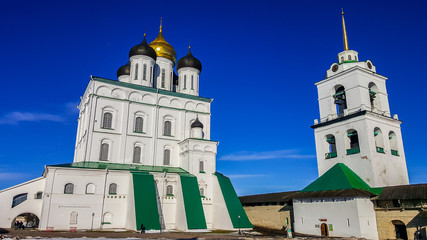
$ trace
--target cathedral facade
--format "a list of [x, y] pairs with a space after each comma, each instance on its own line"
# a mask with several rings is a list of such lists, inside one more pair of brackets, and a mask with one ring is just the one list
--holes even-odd
[[41, 177], [19, 185], [0, 191], [0, 204], [7, 207], [0, 218], [0, 227], [11, 227], [16, 220], [23, 219], [28, 227], [37, 227], [42, 230], [99, 230], [118, 229], [139, 230], [143, 228], [153, 231], [208, 231], [214, 229], [232, 230], [252, 227], [228, 178], [216, 171], [217, 142], [210, 139], [210, 106], [212, 99], [199, 96], [199, 79], [202, 68], [201, 62], [192, 55], [190, 47], [187, 55], [177, 61], [175, 50], [164, 38], [161, 25], [157, 38], [148, 44], [144, 33], [144, 41], [130, 49], [128, 62], [117, 70], [118, 81], [92, 76], [78, 106], [79, 114], [74, 158], [73, 163], [46, 166]]

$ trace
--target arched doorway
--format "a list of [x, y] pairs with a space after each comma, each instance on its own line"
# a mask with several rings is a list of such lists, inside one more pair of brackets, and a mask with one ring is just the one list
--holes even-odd
[[15, 217], [11, 223], [11, 227], [14, 228], [15, 228], [16, 222], [20, 223], [21, 221], [24, 228], [38, 228], [40, 220], [39, 219], [35, 214], [29, 213], [23, 213]]
[[395, 227], [396, 237], [396, 239], [399, 239], [408, 240], [407, 232], [406, 227], [406, 226], [402, 221], [398, 220], [393, 220], [392, 222]]
[[325, 237], [329, 236], [328, 227], [329, 226], [325, 223], [322, 223], [321, 226], [321, 236], [327, 236]]

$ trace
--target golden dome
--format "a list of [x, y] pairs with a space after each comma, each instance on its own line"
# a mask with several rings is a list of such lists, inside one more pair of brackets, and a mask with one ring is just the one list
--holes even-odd
[[158, 35], [154, 41], [149, 44], [149, 46], [153, 48], [155, 51], [157, 55], [157, 57], [162, 57], [166, 58], [170, 60], [175, 64], [176, 62], [176, 53], [174, 49], [164, 38], [162, 32], [162, 26], [160, 26], [160, 30]]

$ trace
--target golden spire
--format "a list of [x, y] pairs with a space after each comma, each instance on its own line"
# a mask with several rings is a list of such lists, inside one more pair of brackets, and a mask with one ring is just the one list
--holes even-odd
[[157, 57], [162, 57], [166, 58], [170, 60], [175, 64], [176, 60], [176, 53], [172, 46], [165, 40], [163, 35], [162, 32], [162, 19], [161, 17], [160, 25], [160, 29], [158, 35], [154, 41], [149, 44], [152, 48], [156, 51]]
[[348, 41], [346, 31], [345, 24], [344, 15], [343, 8], [342, 11], [342, 17], [343, 33], [344, 47], [344, 51], [345, 51], [349, 50], [348, 43]]

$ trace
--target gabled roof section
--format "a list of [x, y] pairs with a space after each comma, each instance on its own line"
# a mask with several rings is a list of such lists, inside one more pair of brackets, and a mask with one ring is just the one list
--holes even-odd
[[139, 172], [164, 172], [182, 174], [190, 174], [182, 168], [174, 167], [151, 166], [143, 165], [124, 164], [114, 163], [92, 162], [75, 162], [77, 163], [72, 163], [53, 165], [49, 165], [50, 167], [71, 168], [76, 168], [97, 169], [120, 170], [124, 171]]
[[197, 96], [181, 93], [164, 90], [146, 86], [138, 85], [130, 83], [122, 82], [114, 80], [98, 77], [92, 76], [92, 80], [100, 82], [102, 82], [115, 85], [129, 88], [139, 90], [146, 91], [154, 93], [158, 91], [159, 93], [160, 94], [178, 97], [184, 98], [201, 101], [211, 103], [213, 99]]
[[327, 191], [336, 190], [353, 189], [364, 190], [372, 193], [376, 195], [380, 194], [383, 188], [372, 188], [366, 183], [355, 173], [343, 163], [337, 163], [325, 173], [301, 191], [302, 192], [310, 192]]

